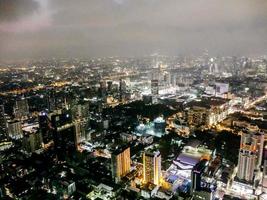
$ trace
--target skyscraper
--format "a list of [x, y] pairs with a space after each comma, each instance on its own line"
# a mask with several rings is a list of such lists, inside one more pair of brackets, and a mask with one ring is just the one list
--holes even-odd
[[166, 87], [170, 86], [171, 82], [171, 74], [169, 72], [165, 72], [163, 77], [164, 81], [164, 86]]
[[88, 128], [88, 121], [84, 119], [77, 119], [73, 121], [75, 128], [76, 144], [78, 144], [84, 140], [85, 140], [86, 136], [86, 132]]
[[110, 92], [112, 91], [112, 86], [113, 82], [110, 80], [108, 81], [107, 82], [107, 91]]
[[48, 91], [47, 96], [47, 107], [50, 112], [51, 112], [56, 109], [56, 92], [51, 88], [47, 88]]
[[254, 152], [241, 149], [239, 153], [238, 168], [237, 177], [242, 180], [249, 181], [247, 182], [252, 182], [254, 177], [254, 173], [256, 162], [257, 157], [256, 156]]
[[99, 84], [100, 84], [99, 93], [100, 91], [100, 96], [105, 102], [106, 100], [105, 99], [107, 95], [106, 81], [105, 80], [101, 80]]
[[82, 103], [77, 105], [77, 116], [80, 118], [88, 118], [90, 114], [89, 111], [89, 102], [84, 102]]
[[16, 118], [20, 118], [28, 115], [29, 113], [29, 109], [28, 100], [26, 98], [22, 98], [18, 100], [17, 100], [15, 104], [14, 111], [14, 115], [15, 113]]
[[4, 105], [0, 105], [0, 136], [2, 135], [6, 135], [6, 121], [5, 114]]
[[30, 132], [28, 132], [24, 134], [22, 141], [23, 148], [28, 152], [33, 152], [37, 150], [42, 148], [42, 143], [43, 143], [42, 139], [42, 135], [40, 131], [36, 130], [38, 131]]
[[161, 155], [159, 151], [155, 152], [144, 152], [143, 155], [143, 181], [146, 183], [152, 183], [156, 185], [158, 185], [160, 184], [161, 174]]
[[264, 149], [264, 153], [263, 160], [264, 158], [263, 163], [263, 178], [262, 183], [263, 187], [266, 191], [267, 193], [267, 144]]
[[57, 153], [59, 159], [64, 160], [65, 156], [69, 156], [76, 151], [76, 132], [75, 125], [72, 120], [72, 118], [69, 112], [65, 111], [64, 113], [56, 115], [53, 115], [51, 118], [53, 130], [53, 135], [55, 146]]
[[46, 144], [50, 142], [53, 138], [52, 131], [51, 123], [47, 113], [43, 112], [41, 112], [38, 117], [39, 126], [41, 134], [43, 139], [43, 143]]
[[121, 179], [123, 177], [129, 173], [130, 171], [130, 161], [131, 163], [130, 156], [130, 147], [125, 146], [117, 149], [116, 149], [112, 152], [111, 159], [111, 164], [112, 178], [116, 181], [114, 182], [119, 182]]
[[16, 120], [11, 121], [13, 120], [7, 122], [7, 126], [8, 136], [14, 139], [19, 139], [23, 137], [22, 125], [20, 121]]
[[127, 84], [126, 86], [126, 81], [121, 79], [120, 78], [119, 87], [119, 100], [122, 101], [125, 97], [126, 91], [127, 87], [126, 89]]
[[246, 130], [242, 132], [240, 146], [238, 165], [237, 177], [243, 181], [252, 182], [254, 178], [254, 170], [259, 169], [262, 161], [263, 145], [264, 140], [264, 136], [261, 132], [254, 133]]
[[157, 95], [159, 94], [159, 81], [157, 79], [153, 79], [152, 81], [151, 79], [151, 94], [156, 96]]

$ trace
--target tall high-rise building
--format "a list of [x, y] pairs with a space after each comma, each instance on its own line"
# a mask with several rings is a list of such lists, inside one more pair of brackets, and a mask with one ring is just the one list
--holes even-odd
[[88, 118], [90, 114], [89, 111], [89, 102], [84, 102], [83, 104], [79, 104], [77, 109], [77, 113], [79, 118]]
[[130, 171], [130, 162], [131, 164], [130, 155], [130, 147], [125, 146], [114, 150], [112, 153], [111, 158], [111, 164], [112, 178], [116, 181], [114, 182], [119, 182], [121, 179], [123, 177], [129, 173]]
[[18, 100], [17, 100], [14, 107], [14, 113], [16, 117], [16, 118], [20, 118], [24, 116], [27, 116], [29, 113], [29, 109], [28, 100], [26, 98], [22, 98]]
[[36, 131], [34, 132], [29, 132], [24, 134], [22, 141], [22, 145], [24, 149], [28, 152], [33, 152], [37, 150], [42, 148], [42, 143], [43, 143], [42, 139], [42, 135], [40, 131]]
[[249, 181], [247, 182], [252, 182], [254, 177], [254, 172], [256, 164], [256, 159], [257, 159], [256, 155], [252, 151], [248, 151], [241, 149], [239, 153], [238, 168], [237, 177], [242, 180]]
[[107, 95], [107, 91], [106, 82], [105, 80], [101, 80], [100, 83], [100, 89], [99, 87], [100, 97], [104, 99], [105, 99]]
[[107, 91], [110, 92], [112, 91], [112, 86], [113, 82], [110, 80], [111, 81], [107, 81]]
[[84, 140], [86, 139], [86, 131], [88, 131], [89, 125], [88, 126], [88, 121], [84, 119], [77, 119], [73, 122], [75, 126], [75, 127], [76, 144], [78, 144]]
[[81, 101], [83, 102], [79, 102], [71, 107], [71, 111], [73, 118], [73, 123], [75, 124], [76, 140], [77, 144], [84, 140], [89, 129], [89, 118], [90, 114], [89, 109], [89, 102], [87, 101]]
[[7, 132], [6, 127], [6, 123], [5, 112], [4, 105], [0, 105], [0, 136], [5, 135], [6, 135], [6, 130]]
[[199, 191], [202, 190], [201, 182], [202, 176], [207, 166], [208, 161], [206, 160], [201, 160], [200, 162], [195, 165], [191, 173], [192, 184], [191, 187], [191, 192]]
[[8, 136], [14, 139], [19, 139], [23, 137], [22, 125], [20, 121], [16, 120], [12, 120], [7, 122], [7, 126]]
[[44, 112], [41, 112], [38, 117], [39, 126], [40, 132], [42, 136], [43, 142], [45, 144], [49, 143], [52, 139], [53, 141], [53, 133], [51, 124], [48, 114]]
[[164, 86], [166, 87], [170, 86], [171, 82], [171, 74], [169, 72], [165, 72], [163, 77], [164, 81]]
[[243, 181], [252, 182], [254, 178], [255, 173], [254, 175], [255, 170], [260, 168], [262, 161], [263, 146], [264, 140], [264, 135], [260, 132], [254, 133], [246, 130], [242, 132], [240, 146], [238, 165], [237, 177]]
[[56, 92], [52, 89], [48, 88], [47, 101], [47, 109], [51, 112], [55, 110], [56, 108]]
[[157, 95], [159, 94], [159, 81], [157, 79], [153, 79], [152, 81], [151, 79], [151, 94], [156, 96]]
[[120, 78], [119, 87], [119, 100], [122, 101], [125, 97], [126, 91], [127, 87], [126, 89], [127, 84], [126, 86], [126, 81], [121, 79]]
[[84, 118], [88, 118], [90, 114], [89, 109], [89, 102], [85, 101], [84, 102], [80, 102], [72, 106], [71, 105], [72, 116], [75, 118], [80, 118], [78, 119]]
[[267, 144], [264, 148], [263, 164], [263, 176], [262, 185], [263, 187], [266, 191], [267, 193]]
[[66, 111], [64, 113], [52, 116], [51, 119], [53, 130], [53, 135], [55, 147], [58, 157], [60, 160], [64, 160], [66, 155], [67, 156], [71, 156], [74, 151], [75, 153], [77, 144], [76, 137], [76, 132], [75, 125], [72, 120], [71, 114], [70, 113]]
[[191, 174], [192, 185], [191, 186], [191, 193], [193, 193], [197, 191], [201, 191], [207, 188], [203, 188], [201, 184], [202, 180], [202, 177], [205, 170], [207, 168], [208, 160], [202, 159], [204, 160], [202, 160], [194, 166], [192, 171]]
[[162, 68], [161, 70], [162, 63], [158, 62], [159, 61], [154, 61], [154, 65], [151, 71], [151, 80], [161, 80], [162, 76], [161, 78], [162, 72]]
[[152, 183], [156, 185], [158, 185], [160, 184], [161, 174], [161, 155], [159, 151], [155, 152], [144, 152], [143, 155], [143, 181], [146, 183]]

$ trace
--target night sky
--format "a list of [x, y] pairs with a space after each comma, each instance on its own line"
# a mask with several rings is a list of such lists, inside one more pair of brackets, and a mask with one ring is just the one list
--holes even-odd
[[190, 54], [199, 54], [207, 49], [213, 55], [243, 55], [247, 56], [267, 54], [267, 0], [262, 0], [0, 0], [0, 60], [60, 57], [70, 57], [135, 56], [148, 55], [156, 52], [169, 55]]

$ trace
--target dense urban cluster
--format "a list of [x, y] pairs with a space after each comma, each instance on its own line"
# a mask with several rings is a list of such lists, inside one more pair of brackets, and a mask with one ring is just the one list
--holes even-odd
[[93, 200], [128, 199], [185, 199], [204, 200], [227, 199], [267, 199], [267, 57], [211, 57], [207, 51], [199, 56], [169, 56], [155, 55], [140, 57], [113, 57], [86, 59], [62, 59], [40, 60], [0, 64], [0, 199], [89, 199]]

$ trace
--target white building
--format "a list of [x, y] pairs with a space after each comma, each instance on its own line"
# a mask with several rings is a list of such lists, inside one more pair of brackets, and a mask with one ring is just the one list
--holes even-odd
[[260, 132], [252, 133], [254, 132], [248, 131], [243, 131], [241, 137], [240, 147], [238, 165], [237, 177], [242, 180], [249, 182], [252, 182], [254, 178], [254, 172], [255, 170], [260, 168], [262, 161], [263, 148], [264, 138], [264, 134]]

